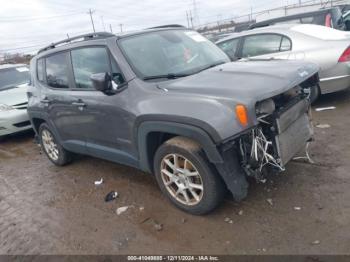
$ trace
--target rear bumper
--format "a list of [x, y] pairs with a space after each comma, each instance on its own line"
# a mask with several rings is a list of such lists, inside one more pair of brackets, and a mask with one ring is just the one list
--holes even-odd
[[14, 109], [16, 110], [4, 111], [6, 112], [0, 112], [0, 136], [2, 136], [19, 132], [31, 129], [32, 127], [26, 110], [18, 110]]

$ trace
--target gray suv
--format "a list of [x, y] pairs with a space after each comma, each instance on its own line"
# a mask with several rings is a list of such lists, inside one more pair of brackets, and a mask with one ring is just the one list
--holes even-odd
[[261, 181], [265, 172], [284, 171], [286, 163], [312, 138], [312, 131], [308, 115], [310, 89], [318, 84], [318, 67], [313, 64], [289, 61], [250, 61], [231, 63], [229, 59], [218, 47], [196, 32], [182, 27], [160, 27], [119, 35], [96, 33], [77, 37], [54, 43], [40, 51], [31, 61], [31, 72], [33, 84], [28, 93], [29, 100], [28, 113], [45, 154], [56, 165], [63, 166], [70, 162], [74, 153], [89, 155], [134, 167], [154, 174], [163, 193], [179, 208], [193, 214], [205, 214], [217, 207], [228, 190], [238, 202], [246, 197], [248, 187], [247, 176]]

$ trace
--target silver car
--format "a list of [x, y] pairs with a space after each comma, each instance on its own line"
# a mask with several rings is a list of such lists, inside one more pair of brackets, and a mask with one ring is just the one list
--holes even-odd
[[27, 93], [27, 89], [30, 78], [29, 70], [27, 65], [19, 64], [14, 65], [0, 65], [0, 137], [6, 135], [26, 130], [31, 129], [31, 124], [27, 112], [27, 106], [28, 102]]
[[278, 59], [303, 60], [313, 62], [320, 66], [320, 89], [315, 91], [315, 100], [319, 94], [324, 94], [339, 91], [350, 87], [350, 34], [346, 32], [333, 29], [322, 26], [308, 24], [296, 25], [284, 24], [246, 31], [234, 34], [215, 43], [228, 54], [233, 61], [244, 58], [249, 59]]

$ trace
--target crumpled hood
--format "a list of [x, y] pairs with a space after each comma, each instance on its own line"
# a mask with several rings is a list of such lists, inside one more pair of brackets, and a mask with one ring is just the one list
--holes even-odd
[[319, 68], [316, 64], [297, 61], [275, 60], [273, 61], [248, 61], [227, 63], [188, 77], [176, 79], [172, 81], [160, 82], [158, 86], [169, 90], [169, 92], [180, 92], [198, 94], [202, 95], [232, 99], [238, 102], [247, 104], [262, 100], [282, 93], [299, 84], [318, 72]]
[[24, 85], [20, 85], [16, 88], [12, 88], [7, 90], [1, 91], [0, 92], [0, 104], [5, 104], [11, 106], [18, 104], [25, 103], [28, 101], [27, 94], [28, 85], [26, 84], [22, 84]]

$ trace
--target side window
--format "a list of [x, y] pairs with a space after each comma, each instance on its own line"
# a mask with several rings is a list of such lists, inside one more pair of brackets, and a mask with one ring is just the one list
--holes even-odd
[[89, 77], [93, 74], [98, 73], [110, 72], [110, 67], [109, 56], [105, 47], [88, 47], [86, 48], [82, 48], [71, 51], [71, 55], [74, 75], [75, 79], [76, 87], [79, 88], [89, 89], [93, 89], [92, 83]]
[[291, 39], [286, 38], [288, 37], [283, 37], [281, 43], [280, 52], [289, 51], [292, 49], [292, 44], [290, 40]]
[[238, 45], [240, 39], [238, 38], [234, 39], [231, 39], [229, 40], [218, 44], [219, 48], [221, 48], [231, 59], [235, 59], [235, 55]]
[[67, 60], [68, 62], [68, 53], [66, 52], [64, 53], [60, 53], [50, 56], [46, 58], [46, 73], [47, 83], [50, 87], [57, 88], [69, 88], [69, 80], [68, 76], [69, 72], [68, 65]]
[[43, 82], [44, 80], [44, 60], [42, 59], [38, 59], [37, 62], [37, 77], [40, 82]]
[[263, 34], [261, 35], [254, 35], [245, 37], [245, 38], [242, 51], [242, 56], [245, 57], [251, 57], [268, 54], [278, 52], [280, 51], [281, 42], [282, 40], [282, 36], [273, 34]]

